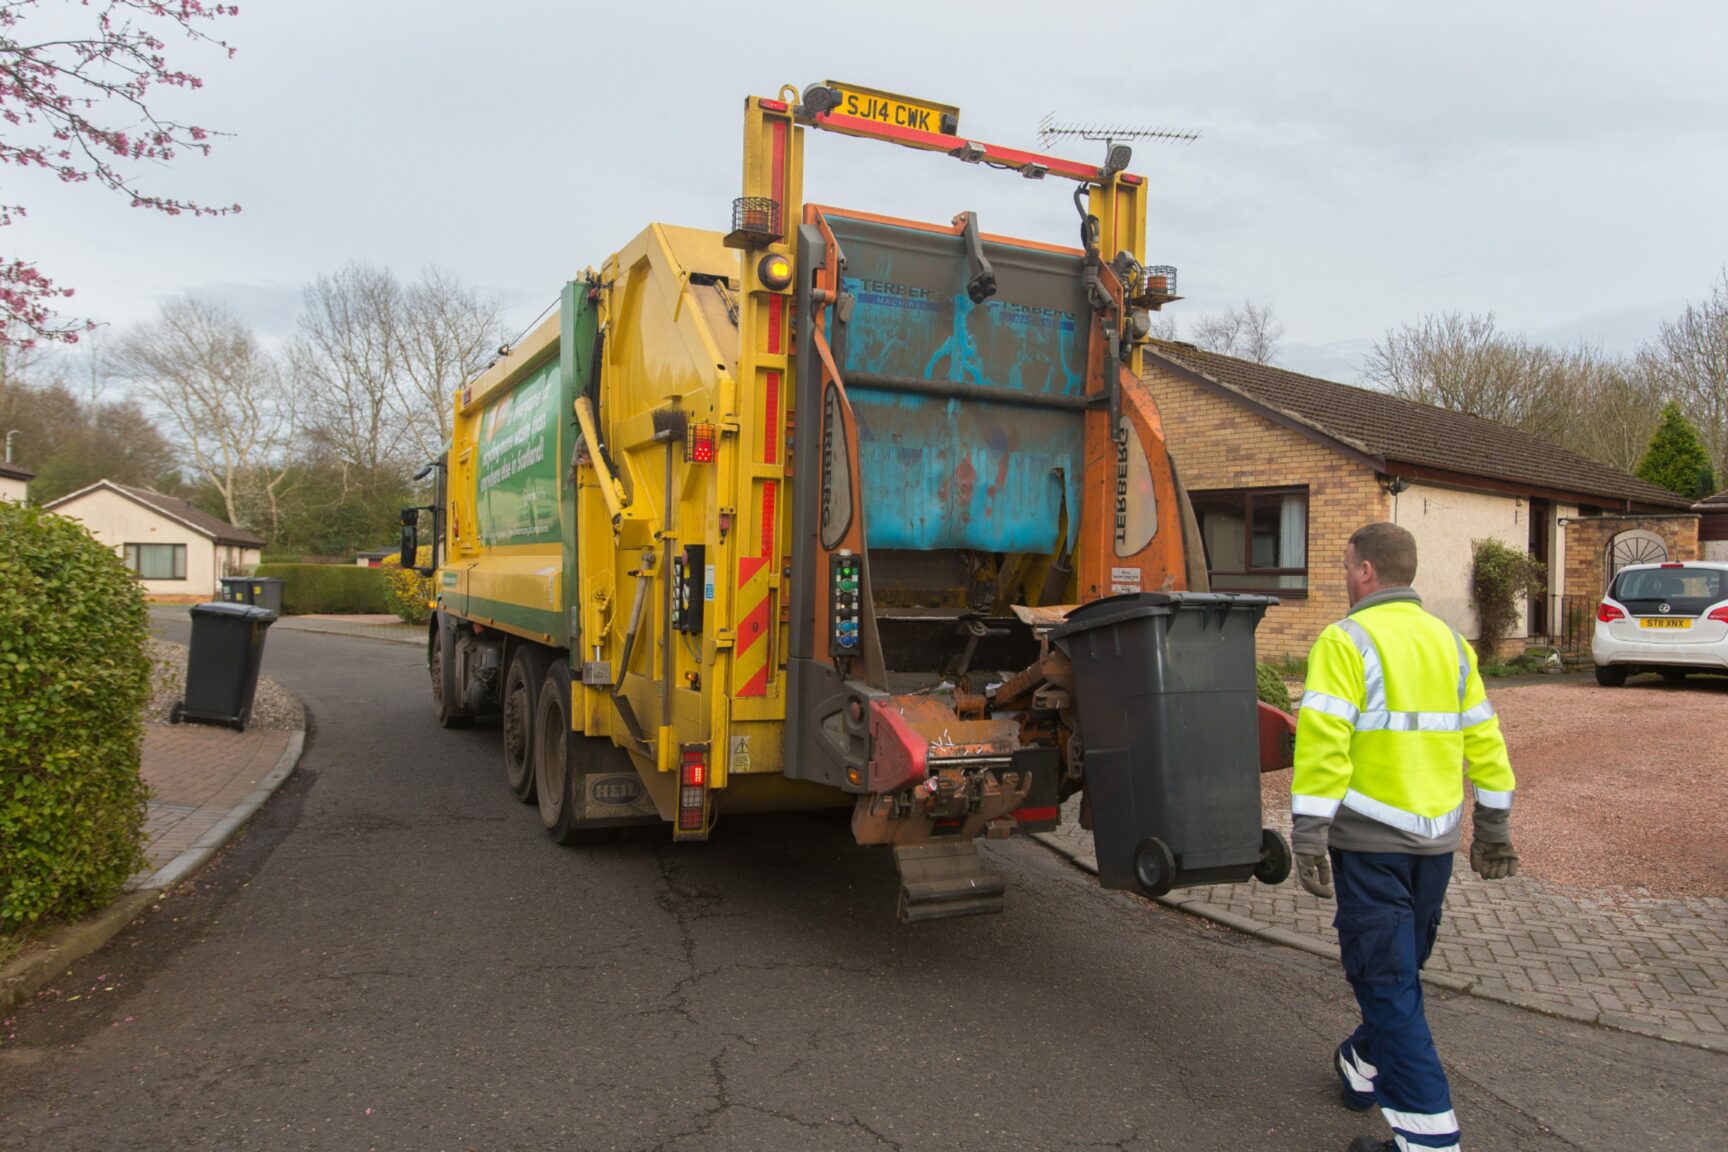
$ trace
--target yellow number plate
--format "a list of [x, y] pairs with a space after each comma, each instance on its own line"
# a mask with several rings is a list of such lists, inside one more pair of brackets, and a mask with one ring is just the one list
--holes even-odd
[[1689, 629], [1691, 622], [1688, 618], [1670, 618], [1649, 617], [1639, 619], [1640, 628], [1657, 629]]
[[841, 101], [835, 111], [841, 114], [874, 121], [878, 123], [928, 132], [952, 135], [958, 132], [958, 108], [835, 81], [828, 81], [827, 86], [841, 91]]

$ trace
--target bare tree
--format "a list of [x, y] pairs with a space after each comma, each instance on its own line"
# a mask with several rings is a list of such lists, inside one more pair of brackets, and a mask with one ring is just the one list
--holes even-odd
[[1582, 348], [1570, 354], [1570, 368], [1577, 375], [1572, 416], [1561, 444], [1573, 450], [1627, 473], [1634, 472], [1658, 421], [1665, 399], [1660, 382], [1636, 359], [1605, 355], [1594, 349]]
[[494, 296], [479, 292], [444, 270], [431, 266], [402, 293], [402, 307], [392, 326], [398, 349], [397, 395], [406, 426], [422, 459], [437, 456], [450, 437], [454, 393], [470, 377], [486, 365], [501, 340], [499, 303]]
[[394, 319], [404, 306], [400, 283], [388, 269], [356, 262], [330, 275], [321, 275], [305, 291], [299, 333], [290, 344], [289, 357], [297, 391], [307, 399], [308, 432], [328, 447], [343, 467], [343, 491], [375, 483], [387, 468], [401, 462], [408, 437], [400, 416], [398, 377], [401, 371], [400, 348], [394, 333]]
[[1179, 339], [1179, 331], [1176, 317], [1159, 311], [1151, 314], [1149, 318], [1149, 326], [1148, 335], [1152, 340], [1175, 341]]
[[429, 267], [416, 282], [404, 286], [388, 268], [353, 262], [331, 275], [321, 276], [305, 291], [305, 310], [289, 356], [298, 385], [309, 398], [310, 433], [344, 466], [344, 489], [383, 482], [411, 460], [435, 457], [449, 436], [453, 393], [486, 361], [499, 342], [499, 303], [446, 271]]
[[1576, 399], [1577, 374], [1566, 355], [1500, 331], [1492, 312], [1482, 315], [1454, 313], [1424, 315], [1417, 323], [1387, 331], [1365, 360], [1364, 374], [1369, 381], [1406, 399], [1480, 416], [1556, 441], [1565, 440]]
[[1638, 363], [1681, 408], [1698, 431], [1717, 477], [1728, 475], [1728, 268], [1723, 269], [1706, 302], [1688, 306], [1677, 320], [1660, 324], [1655, 340], [1641, 350]]
[[1270, 305], [1258, 305], [1246, 299], [1240, 306], [1232, 306], [1219, 314], [1202, 317], [1194, 326], [1193, 342], [1202, 349], [1262, 364], [1271, 364], [1275, 358], [1285, 330]]
[[220, 305], [188, 295], [165, 303], [158, 318], [132, 329], [119, 344], [114, 362], [118, 373], [162, 410], [192, 469], [220, 493], [229, 522], [275, 531], [279, 524], [279, 501], [287, 474], [286, 455], [295, 427], [294, 393], [284, 386], [279, 368], [260, 346], [251, 330], [234, 314]]

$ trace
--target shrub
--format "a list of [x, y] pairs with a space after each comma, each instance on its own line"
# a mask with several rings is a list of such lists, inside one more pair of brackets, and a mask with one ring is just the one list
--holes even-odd
[[1647, 447], [1636, 468], [1636, 476], [1689, 499], [1701, 499], [1714, 492], [1714, 479], [1708, 454], [1699, 438], [1697, 431], [1676, 402], [1670, 401], [1664, 408], [1657, 426]]
[[283, 564], [266, 564], [258, 567], [254, 575], [282, 579], [283, 612], [290, 615], [317, 613], [343, 614], [384, 613], [392, 611], [385, 574], [382, 570], [355, 565]]
[[95, 541], [77, 521], [0, 501], [0, 931], [16, 930], [47, 917], [72, 917], [107, 902], [145, 862], [142, 847], [148, 792], [140, 777], [142, 713], [150, 694], [146, 607], [139, 585], [112, 550]]
[[[380, 567], [385, 575], [392, 611], [409, 624], [426, 624], [432, 612], [428, 605], [432, 598], [432, 583], [430, 578], [423, 576], [416, 569], [402, 569], [399, 556], [393, 555], [384, 559]], [[416, 555], [417, 568], [431, 566], [431, 546], [421, 546]]]
[[1496, 539], [1474, 540], [1470, 592], [1478, 623], [1479, 638], [1476, 643], [1480, 664], [1496, 663], [1498, 643], [1510, 632], [1517, 617], [1518, 602], [1526, 597], [1543, 595], [1546, 567], [1526, 551], [1509, 547]]
[[1292, 711], [1292, 702], [1286, 685], [1278, 669], [1272, 665], [1262, 663], [1257, 665], [1257, 696], [1259, 700], [1287, 712]]

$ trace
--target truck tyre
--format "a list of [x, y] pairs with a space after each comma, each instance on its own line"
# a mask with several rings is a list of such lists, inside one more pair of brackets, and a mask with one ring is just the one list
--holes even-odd
[[454, 635], [450, 626], [440, 612], [429, 644], [428, 663], [435, 718], [440, 726], [447, 729], [468, 728], [472, 722], [472, 715], [458, 708], [454, 702], [458, 695], [454, 686], [453, 663]]
[[505, 679], [501, 709], [501, 727], [506, 784], [518, 800], [528, 804], [536, 799], [534, 751], [536, 724], [536, 705], [547, 671], [547, 657], [537, 646], [523, 642], [515, 647]]
[[605, 843], [617, 838], [619, 829], [586, 827], [580, 823], [583, 749], [593, 739], [573, 732], [570, 724], [571, 678], [566, 659], [553, 659], [546, 672], [535, 710], [533, 753], [535, 795], [542, 822], [553, 842], [566, 846]]

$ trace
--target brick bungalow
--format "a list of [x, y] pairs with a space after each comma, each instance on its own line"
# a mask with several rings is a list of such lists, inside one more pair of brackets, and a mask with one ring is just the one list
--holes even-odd
[[1173, 456], [1195, 507], [1215, 589], [1268, 592], [1282, 598], [1259, 630], [1262, 658], [1303, 655], [1324, 626], [1347, 613], [1340, 559], [1349, 534], [1364, 523], [1391, 519], [1415, 533], [1421, 560], [1416, 585], [1427, 606], [1472, 640], [1477, 636], [1468, 583], [1473, 540], [1491, 538], [1531, 551], [1549, 567], [1548, 596], [1525, 611], [1507, 651], [1521, 651], [1529, 639], [1558, 644], [1586, 620], [1617, 566], [1650, 558], [1691, 559], [1699, 555], [1699, 518], [1686, 499], [1535, 437], [1484, 419], [1209, 352], [1181, 342], [1154, 341], [1146, 359], [1146, 380], [1160, 408]]

